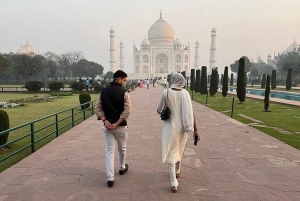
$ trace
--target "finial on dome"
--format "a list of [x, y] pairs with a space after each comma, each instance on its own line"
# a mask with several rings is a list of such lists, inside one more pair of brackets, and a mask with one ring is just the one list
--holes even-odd
[[160, 10], [160, 18], [162, 18], [162, 10]]

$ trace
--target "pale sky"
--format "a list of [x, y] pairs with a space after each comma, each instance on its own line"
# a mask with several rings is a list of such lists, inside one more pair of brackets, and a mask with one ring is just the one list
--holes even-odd
[[105, 71], [109, 71], [109, 31], [112, 26], [115, 30], [117, 65], [119, 69], [119, 44], [122, 39], [124, 45], [125, 71], [133, 73], [133, 43], [135, 42], [139, 50], [140, 44], [148, 33], [148, 29], [159, 19], [160, 10], [162, 10], [162, 16], [174, 29], [175, 40], [177, 36], [183, 43], [191, 46], [191, 65], [193, 69], [194, 63], [195, 42], [198, 40], [200, 44], [200, 66], [209, 66], [211, 31], [214, 26], [217, 31], [217, 48], [216, 55], [218, 68], [222, 70], [244, 55], [256, 61], [258, 54], [266, 63], [267, 55], [284, 51], [295, 39], [298, 44], [300, 43], [300, 0], [153, 0], [149, 1], [137, 0], [0, 0], [0, 53], [16, 52], [27, 41], [40, 53], [51, 51], [59, 54], [68, 51], [83, 51], [85, 59], [104, 65]]

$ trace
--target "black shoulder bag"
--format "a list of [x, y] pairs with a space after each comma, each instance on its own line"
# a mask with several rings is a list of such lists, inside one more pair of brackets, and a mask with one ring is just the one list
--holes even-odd
[[[170, 116], [171, 112], [168, 106], [167, 107], [167, 103], [165, 100], [165, 105], [163, 110], [160, 114], [161, 120], [167, 120]], [[168, 98], [168, 88], [167, 90], [167, 100]]]

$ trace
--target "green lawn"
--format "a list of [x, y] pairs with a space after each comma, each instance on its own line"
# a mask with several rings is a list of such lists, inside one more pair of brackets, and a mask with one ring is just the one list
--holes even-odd
[[[63, 110], [74, 107], [79, 106], [79, 94], [75, 94], [71, 96], [64, 96], [60, 98], [52, 99], [51, 101], [43, 102], [37, 102], [25, 103], [25, 106], [20, 106], [12, 108], [0, 108], [8, 113], [10, 120], [10, 128], [12, 128], [46, 116], [50, 115]], [[35, 140], [37, 140], [48, 134], [49, 134], [55, 130], [55, 125], [49, 126], [55, 122], [55, 115], [44, 120], [38, 122], [34, 124], [35, 131], [43, 128], [49, 125], [48, 127], [36, 133], [35, 134]], [[31, 153], [31, 147], [28, 147], [23, 151], [8, 159], [0, 163], [0, 172], [7, 168], [16, 163]], [[0, 159], [14, 152], [30, 143], [30, 135], [21, 140], [10, 145], [8, 150], [0, 151]], [[6, 100], [17, 99], [29, 97], [33, 97], [35, 95], [40, 96], [44, 94], [40, 93], [36, 94], [18, 93], [0, 93], [1, 96], [0, 99], [5, 100], [1, 97], [5, 97]], [[30, 124], [20, 129], [10, 132], [8, 142], [30, 133]], [[58, 125], [60, 129], [71, 122], [71, 117], [67, 117], [72, 114], [70, 110], [58, 115], [59, 124]], [[55, 133], [42, 140], [35, 145], [36, 150], [41, 147], [50, 141], [55, 138]], [[74, 113], [78, 113], [75, 116], [75, 120], [78, 119], [75, 125], [79, 123], [83, 120], [83, 111], [78, 107], [74, 109]], [[59, 131], [59, 135], [71, 128], [71, 125], [69, 125]], [[96, 100], [99, 94], [91, 94], [92, 100]], [[87, 109], [86, 113], [92, 113], [91, 109]]]
[[[249, 123], [253, 123], [253, 121], [240, 116], [237, 114], [243, 114], [247, 116], [264, 122], [262, 125], [281, 128], [293, 134], [283, 134], [276, 130], [271, 128], [266, 128], [254, 126], [253, 127], [288, 144], [292, 146], [297, 149], [300, 149], [300, 129], [299, 125], [300, 121], [300, 108], [295, 106], [291, 106], [280, 104], [270, 102], [269, 108], [270, 112], [264, 112], [264, 102], [260, 100], [253, 99], [247, 98], [244, 103], [240, 104], [236, 96], [235, 97], [234, 109], [233, 114], [233, 118], [239, 121], [247, 124]], [[208, 107], [209, 107], [226, 115], [231, 116], [232, 95], [228, 95], [224, 100], [220, 92], [213, 97], [208, 96]], [[206, 99], [206, 95], [202, 95], [198, 93], [194, 93], [194, 101], [195, 101], [205, 106]], [[299, 131], [299, 134], [295, 133]]]

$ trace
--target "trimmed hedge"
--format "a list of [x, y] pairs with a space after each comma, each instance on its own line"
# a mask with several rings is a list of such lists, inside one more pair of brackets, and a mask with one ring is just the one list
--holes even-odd
[[[94, 82], [92, 85], [93, 89], [94, 87], [94, 92], [100, 93], [101, 91], [104, 87], [97, 82]], [[136, 84], [132, 83], [132, 84], [129, 85], [135, 85], [136, 87]]]
[[207, 94], [207, 68], [206, 66], [202, 66], [201, 70], [201, 74], [200, 83], [201, 83], [200, 86], [200, 94]]
[[292, 86], [292, 68], [289, 68], [288, 70], [286, 82], [286, 90], [290, 90]]
[[190, 84], [190, 90], [193, 91], [195, 90], [195, 69], [191, 69]]
[[[84, 110], [90, 107], [90, 103], [87, 102], [90, 102], [91, 101], [91, 97], [89, 93], [82, 93], [79, 95], [79, 99], [81, 106], [81, 109]], [[89, 103], [88, 104], [82, 105], [83, 104], [85, 103]]]
[[270, 77], [268, 74], [267, 77], [265, 92], [264, 104], [264, 108], [265, 112], [267, 112], [269, 107], [269, 102], [270, 86]]
[[84, 86], [82, 82], [78, 82], [74, 81], [76, 82], [71, 82], [70, 84], [70, 88], [75, 91], [82, 91], [84, 88]]
[[30, 82], [26, 82], [25, 87], [28, 91], [33, 92], [37, 92], [41, 91], [41, 87], [42, 88], [45, 86], [42, 82], [38, 81], [28, 81]]
[[222, 96], [225, 98], [227, 96], [228, 88], [228, 67], [226, 66], [224, 70], [223, 80], [221, 81], [223, 81], [222, 84]]
[[61, 88], [64, 88], [64, 84], [61, 82], [55, 81], [53, 81], [49, 83], [47, 87], [51, 90], [49, 91], [60, 91]]
[[242, 103], [245, 101], [246, 93], [245, 76], [245, 58], [241, 57], [239, 60], [238, 79], [237, 77], [237, 96], [241, 104]]
[[[0, 132], [4, 131], [9, 129], [9, 117], [7, 113], [3, 110], [0, 110]], [[0, 136], [0, 146], [6, 144], [7, 142], [7, 138], [8, 140], [9, 133], [7, 133], [5, 134]]]

